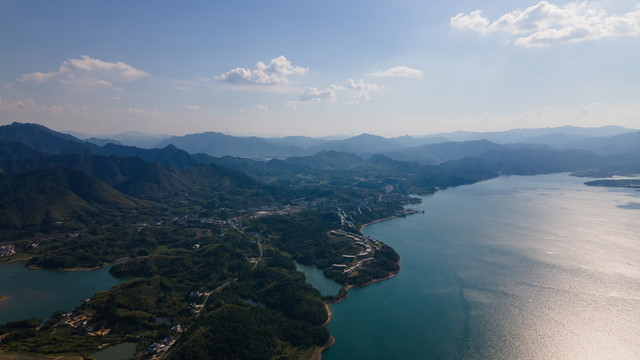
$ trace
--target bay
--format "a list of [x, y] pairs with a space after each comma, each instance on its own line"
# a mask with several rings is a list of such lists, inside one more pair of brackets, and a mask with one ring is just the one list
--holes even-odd
[[306, 282], [310, 284], [314, 287], [319, 290], [322, 296], [326, 296], [337, 295], [341, 289], [342, 285], [332, 280], [325, 277], [323, 272], [314, 265], [304, 265], [295, 263], [297, 270], [305, 274]]
[[119, 279], [114, 277], [109, 274], [110, 265], [99, 269], [84, 271], [64, 271], [33, 269], [26, 268], [24, 262], [12, 262], [0, 264], [0, 295], [8, 298], [0, 303], [0, 324], [35, 317], [46, 321], [54, 311], [68, 311], [80, 305], [82, 300], [92, 297], [97, 292], [107, 290], [113, 286], [123, 282]]
[[328, 328], [337, 342], [323, 354], [323, 359], [599, 359], [640, 359], [640, 210], [632, 204], [640, 203], [640, 191], [583, 186], [585, 180], [563, 174], [528, 176], [503, 177], [471, 185], [448, 189], [426, 198], [416, 207], [426, 213], [381, 222], [365, 228], [365, 234], [391, 245], [401, 255], [401, 272], [391, 279], [362, 288], [351, 289], [347, 300], [331, 306], [333, 316]]

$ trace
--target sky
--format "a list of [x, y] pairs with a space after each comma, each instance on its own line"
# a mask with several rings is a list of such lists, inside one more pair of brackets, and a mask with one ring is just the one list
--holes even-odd
[[294, 135], [317, 136], [372, 134], [384, 136], [423, 135], [461, 130], [491, 131], [571, 125], [589, 127], [612, 125], [640, 128], [640, 1], [621, 0], [577, 1], [466, 1], [378, 0], [270, 1], [170, 1], [0, 0], [0, 125], [21, 122], [39, 123], [57, 131], [74, 131], [95, 136], [133, 131], [177, 135], [214, 131], [235, 135], [280, 136]]

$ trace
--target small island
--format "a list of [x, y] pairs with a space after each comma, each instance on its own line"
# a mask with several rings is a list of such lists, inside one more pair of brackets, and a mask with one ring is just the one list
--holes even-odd
[[592, 186], [612, 187], [621, 188], [627, 188], [640, 190], [640, 179], [610, 179], [606, 180], [598, 180], [586, 182], [585, 185]]

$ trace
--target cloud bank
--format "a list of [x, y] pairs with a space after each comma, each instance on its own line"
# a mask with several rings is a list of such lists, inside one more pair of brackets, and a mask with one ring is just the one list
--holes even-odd
[[293, 66], [289, 60], [284, 56], [280, 56], [272, 59], [268, 65], [262, 62], [258, 62], [252, 70], [238, 67], [216, 77], [214, 79], [234, 85], [286, 85], [290, 82], [287, 76], [292, 75], [302, 75], [310, 70], [307, 68]]
[[423, 76], [423, 71], [415, 69], [410, 68], [405, 66], [396, 66], [384, 71], [379, 71], [372, 74], [375, 77], [385, 77], [406, 78], [418, 78]]
[[45, 83], [56, 82], [62, 84], [97, 86], [113, 86], [114, 83], [127, 83], [149, 76], [146, 72], [142, 71], [122, 62], [108, 62], [93, 58], [87, 55], [83, 55], [78, 59], [69, 59], [63, 62], [58, 70], [46, 73], [38, 72], [23, 75], [18, 81], [25, 83]]
[[350, 78], [346, 87], [334, 85], [331, 85], [324, 89], [320, 89], [312, 87], [308, 87], [301, 92], [297, 101], [291, 101], [287, 103], [287, 106], [294, 109], [303, 104], [314, 102], [336, 102], [338, 98], [338, 91], [349, 91], [351, 97], [357, 99], [354, 101], [350, 101], [349, 104], [357, 104], [360, 99], [368, 100], [372, 99], [368, 93], [384, 89], [384, 87], [373, 83], [367, 83], [360, 79], [357, 82]]
[[516, 45], [526, 47], [543, 47], [558, 44], [574, 43], [616, 36], [634, 36], [640, 34], [640, 6], [635, 11], [620, 15], [608, 15], [594, 2], [573, 2], [560, 6], [542, 0], [537, 4], [523, 10], [518, 9], [503, 15], [497, 20], [492, 22], [483, 16], [480, 9], [467, 14], [460, 13], [450, 19], [450, 27], [470, 30], [483, 34], [498, 32], [504, 32], [510, 35]]

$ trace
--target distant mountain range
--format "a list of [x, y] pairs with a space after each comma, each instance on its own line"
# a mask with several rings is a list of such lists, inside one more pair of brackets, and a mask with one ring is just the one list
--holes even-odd
[[[341, 140], [316, 139], [300, 137], [269, 139], [208, 133], [165, 139], [162, 148], [147, 149], [110, 143], [101, 146], [66, 134], [53, 131], [41, 125], [14, 123], [0, 127], [0, 193], [3, 197], [4, 227], [39, 226], [44, 222], [73, 214], [85, 219], [123, 213], [138, 208], [190, 204], [209, 209], [225, 207], [241, 209], [307, 196], [326, 196], [331, 189], [368, 190], [381, 191], [390, 185], [399, 192], [430, 192], [434, 189], [473, 183], [503, 174], [532, 174], [575, 171], [603, 175], [640, 173], [640, 132], [619, 128], [604, 128], [603, 132], [612, 136], [592, 136], [596, 129], [560, 128], [569, 134], [559, 133], [558, 129], [514, 130], [512, 137], [522, 139], [527, 134], [540, 143], [526, 142], [501, 144], [487, 140], [445, 141], [440, 137], [419, 139], [407, 137], [389, 139], [367, 134]], [[509, 134], [491, 134], [507, 139]]]
[[[479, 133], [462, 131], [417, 137], [406, 136], [389, 138], [368, 134], [364, 134], [339, 140], [298, 136], [270, 138], [233, 136], [215, 132], [208, 132], [181, 136], [167, 137], [151, 146], [148, 138], [137, 147], [162, 148], [171, 145], [192, 154], [201, 153], [216, 157], [231, 156], [259, 159], [286, 158], [297, 156], [309, 156], [321, 151], [337, 151], [362, 155], [383, 154], [399, 160], [419, 161], [423, 163], [434, 163], [474, 155], [490, 149], [495, 149], [495, 145], [524, 144], [544, 145], [558, 149], [580, 149], [592, 151], [602, 155], [630, 153], [640, 149], [638, 130], [614, 126], [587, 128], [566, 126], [555, 128], [527, 129], [518, 129], [500, 132]], [[86, 140], [99, 145], [106, 145], [111, 140], [91, 138]], [[113, 140], [112, 142], [120, 144], [122, 140]], [[138, 138], [143, 138], [141, 133]]]

